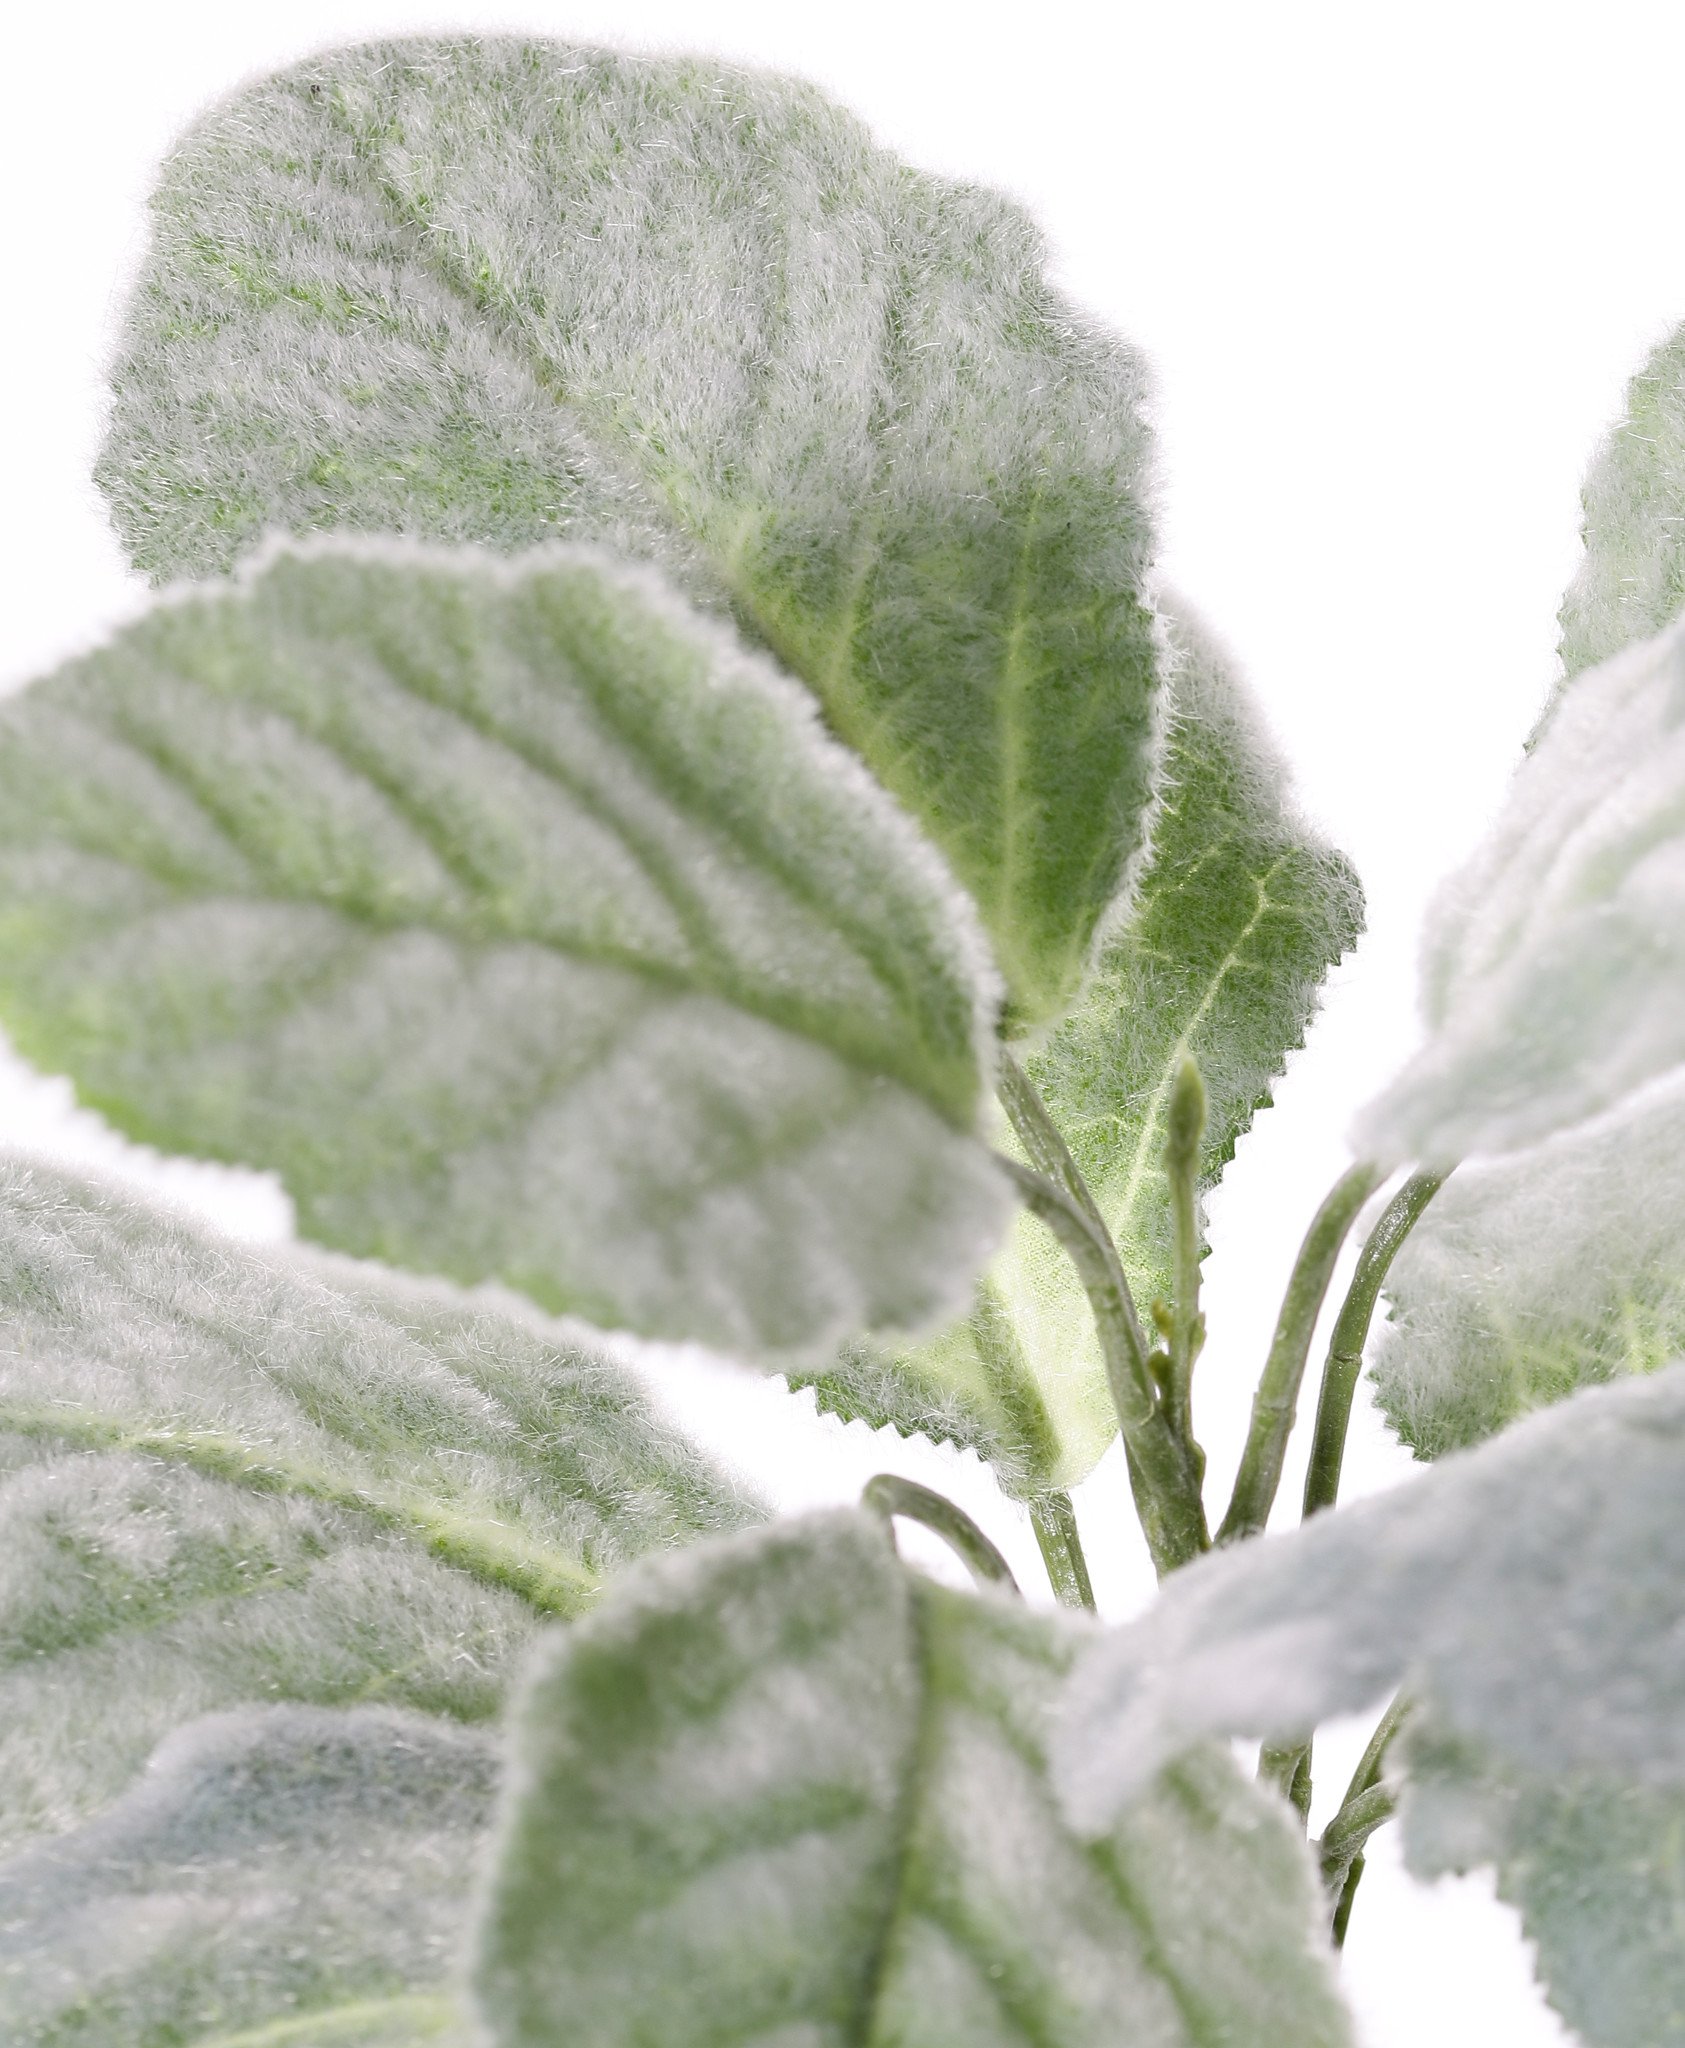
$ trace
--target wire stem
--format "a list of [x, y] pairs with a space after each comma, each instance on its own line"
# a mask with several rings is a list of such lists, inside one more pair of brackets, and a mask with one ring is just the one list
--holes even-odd
[[1289, 1280], [1268, 1358], [1254, 1399], [1249, 1433], [1231, 1501], [1216, 1541], [1222, 1546], [1263, 1532], [1276, 1496], [1312, 1335], [1345, 1236], [1379, 1178], [1376, 1167], [1361, 1162], [1347, 1170], [1326, 1197], [1313, 1220]]
[[1334, 1329], [1323, 1372], [1303, 1502], [1305, 1518], [1334, 1505], [1338, 1492], [1352, 1404], [1373, 1317], [1385, 1279], [1395, 1256], [1447, 1176], [1445, 1172], [1415, 1172], [1394, 1195], [1365, 1242]]
[[893, 1474], [880, 1474], [868, 1481], [861, 1494], [861, 1504], [891, 1523], [897, 1515], [912, 1520], [936, 1534], [962, 1559], [980, 1586], [1001, 1585], [1016, 1593], [1020, 1590], [1004, 1556], [975, 1522], [954, 1503], [932, 1489]]
[[1096, 1612], [1096, 1605], [1073, 1505], [1067, 1492], [1055, 1491], [1032, 1499], [1029, 1503], [1030, 1518], [1056, 1599], [1064, 1606]]

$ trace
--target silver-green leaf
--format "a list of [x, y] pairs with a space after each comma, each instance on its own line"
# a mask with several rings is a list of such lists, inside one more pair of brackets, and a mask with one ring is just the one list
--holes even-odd
[[1569, 679], [1673, 622], [1685, 602], [1685, 328], [1660, 343], [1627, 388], [1625, 412], [1597, 452], [1582, 489], [1584, 554], [1560, 610], [1562, 659]]
[[1155, 626], [1144, 598], [1142, 371], [1134, 352], [1094, 330], [1046, 281], [1040, 235], [1004, 197], [913, 171], [811, 87], [694, 58], [649, 59], [542, 41], [456, 38], [373, 44], [329, 53], [244, 90], [205, 116], [170, 152], [153, 205], [154, 233], [115, 368], [112, 431], [98, 471], [135, 562], [158, 579], [224, 568], [268, 528], [389, 530], [517, 550], [561, 534], [659, 561], [699, 599], [728, 612], [813, 687], [831, 724], [930, 831], [982, 908], [1020, 1018], [1035, 1021], [1064, 1007], [1140, 840], [1154, 754]]
[[1573, 681], [1517, 774], [1491, 834], [1442, 893], [1429, 924], [1422, 968], [1428, 1042], [1363, 1118], [1356, 1138], [1360, 1153], [1388, 1161], [1415, 1158], [1442, 1166], [1473, 1152], [1517, 1150], [1615, 1107], [1685, 1063], [1685, 626], [1630, 647]]
[[582, 1611], [611, 1570], [643, 1552], [743, 1523], [756, 1509], [656, 1420], [625, 1370], [469, 1303], [310, 1258], [237, 1246], [170, 1214], [96, 1191], [47, 1169], [0, 1158], [0, 1848], [69, 1828], [116, 1796], [162, 1737], [196, 1715], [253, 1702], [383, 1702], [476, 1723], [497, 1712], [510, 1668], [541, 1617]]
[[381, 1707], [341, 1711], [289, 1706], [210, 1716], [170, 1736], [131, 1791], [77, 1831], [0, 1863], [0, 2029], [9, 2048], [143, 2048], [189, 2042], [198, 2048], [470, 2048], [472, 2037], [455, 1979], [478, 1855], [489, 1824], [498, 1771], [497, 1744], [487, 1732]]
[[962, 1303], [1007, 1219], [1006, 1188], [974, 1132], [989, 1060], [993, 977], [968, 907], [909, 821], [819, 725], [808, 694], [639, 570], [563, 548], [517, 562], [389, 540], [283, 550], [240, 580], [188, 590], [0, 709], [0, 1015], [27, 1057], [63, 1072], [122, 1129], [165, 1148], [278, 1168], [312, 1239], [470, 1283], [497, 1277], [555, 1310], [751, 1355], [815, 1350], [872, 1324], [914, 1329]]
[[[1179, 603], [1171, 629], [1170, 722], [1164, 792], [1148, 864], [1130, 915], [1107, 944], [1077, 1009], [1025, 1063], [1095, 1195], [1142, 1309], [1172, 1293], [1172, 1224], [1163, 1161], [1170, 1091], [1185, 1056], [1198, 1061], [1209, 1106], [1199, 1165], [1202, 1192], [1214, 1187], [1314, 1016], [1321, 979], [1360, 933], [1363, 894], [1350, 867], [1296, 811], [1282, 766], [1230, 661]], [[855, 1343], [815, 1383], [822, 1404], [846, 1416], [959, 1441], [988, 1455], [1010, 1490], [1032, 1494], [1081, 1482], [1117, 1431], [1090, 1310], [1065, 1253], [1040, 1224], [1023, 1215], [983, 1281], [972, 1317], [912, 1352]]]
[[1086, 1826], [1103, 1826], [1165, 1760], [1212, 1733], [1303, 1736], [1326, 1716], [1364, 1709], [1400, 1683], [1431, 1704], [1450, 1730], [1527, 1773], [1607, 1771], [1665, 1788], [1685, 1785], [1685, 1630], [1680, 1627], [1680, 1587], [1685, 1578], [1685, 1370], [1677, 1364], [1651, 1377], [1584, 1391], [1390, 1492], [1317, 1517], [1295, 1533], [1240, 1545], [1175, 1574], [1144, 1619], [1101, 1640], [1077, 1670], [1054, 1752], [1067, 1809]]
[[1519, 1910], [1540, 1981], [1551, 2003], [1588, 2048], [1681, 2048], [1685, 2029], [1685, 1788], [1663, 1789], [1607, 1773], [1531, 1773], [1500, 1765], [1477, 1745], [1457, 1740], [1419, 1715], [1409, 1733], [1404, 1819], [1408, 1866], [1423, 1878], [1495, 1865], [1499, 1895]]
[[1245, 2040], [1251, 2048], [1305, 2048], [1349, 2039], [1329, 1972], [1315, 1954], [1310, 1867], [1284, 1818], [1217, 1753], [1202, 1752], [1159, 1779], [1126, 1824], [1095, 1845], [1078, 1842], [1057, 1819], [1043, 1766], [1044, 1716], [1074, 1644], [1068, 1629], [1010, 1602], [942, 1590], [901, 1568], [880, 1525], [860, 1515], [829, 1515], [697, 1551], [629, 1579], [597, 1614], [553, 1640], [516, 1715], [514, 1777], [481, 1935], [475, 1987], [496, 2048], [549, 2048], [560, 2039], [687, 2048], [724, 2039], [847, 2048], [918, 2042], [921, 2048], [1167, 2048]]
[[1427, 1459], [1481, 1440], [1534, 1409], [1624, 1374], [1651, 1372], [1685, 1354], [1685, 1096], [1652, 1091], [1625, 1111], [1521, 1153], [1460, 1167], [1416, 1225], [1388, 1276], [1391, 1317], [1378, 1336], [1373, 1369], [1379, 1399], [1395, 1429], [1417, 1455]]

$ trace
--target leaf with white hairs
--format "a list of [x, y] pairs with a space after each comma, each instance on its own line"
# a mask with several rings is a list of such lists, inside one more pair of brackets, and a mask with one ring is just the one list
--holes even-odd
[[819, 1350], [868, 1325], [917, 1330], [964, 1302], [1009, 1213], [1004, 1182], [975, 1133], [989, 1063], [994, 981], [968, 905], [909, 821], [819, 724], [808, 694], [641, 570], [562, 548], [511, 564], [477, 552], [355, 540], [280, 552], [239, 580], [190, 589], [0, 708], [0, 1013], [21, 1049], [133, 1135], [166, 1148], [279, 1169], [306, 1235], [336, 1248], [472, 1282], [496, 1277], [556, 1311], [754, 1356]]
[[0, 1158], [0, 1849], [68, 1828], [118, 1794], [158, 1741], [187, 1719], [244, 1703], [373, 1699], [474, 1723], [497, 1712], [509, 1669], [542, 1617], [580, 1613], [612, 1570], [646, 1551], [742, 1524], [757, 1510], [655, 1417], [625, 1369], [464, 1299], [290, 1251], [240, 1247], [165, 1211], [92, 1189], [50, 1170]]
[[1104, 1827], [1164, 1762], [1210, 1734], [1306, 1735], [1325, 1717], [1367, 1708], [1399, 1683], [1429, 1703], [1449, 1730], [1526, 1773], [1605, 1771], [1669, 1789], [1685, 1785], [1685, 1639], [1680, 1592], [1685, 1576], [1685, 1367], [1673, 1366], [1654, 1376], [1585, 1391], [1389, 1493], [1317, 1517], [1297, 1532], [1242, 1545], [1191, 1565], [1168, 1581], [1145, 1618], [1104, 1638], [1078, 1666], [1055, 1745], [1055, 1765], [1068, 1808], [1083, 1826]]
[[498, 1773], [497, 1743], [488, 1732], [381, 1707], [342, 1711], [292, 1706], [213, 1715], [172, 1734], [123, 1798], [71, 1834], [0, 1863], [0, 2022], [8, 2048], [130, 2048], [142, 2043], [287, 2043], [307, 2048], [469, 2048], [473, 2037], [453, 1979], [478, 1856], [488, 1828]]
[[1162, 1776], [1125, 1824], [1094, 1845], [1074, 1839], [1056, 1815], [1044, 1763], [1045, 1715], [1077, 1639], [1074, 1629], [1003, 1598], [959, 1595], [906, 1571], [871, 1517], [835, 1513], [697, 1550], [630, 1577], [596, 1614], [553, 1639], [516, 1714], [514, 1783], [493, 1868], [475, 1985], [496, 2048], [548, 2048], [559, 2039], [692, 2048], [730, 2038], [829, 2048], [894, 2041], [935, 2048], [1220, 2048], [1313, 2048], [1350, 2039], [1331, 1974], [1315, 1952], [1313, 1874], [1285, 1816], [1219, 1753], [1201, 1752]]
[[696, 58], [652, 59], [542, 41], [453, 37], [373, 44], [327, 53], [242, 91], [203, 117], [170, 153], [153, 204], [154, 240], [129, 311], [100, 476], [135, 562], [158, 579], [224, 568], [268, 528], [385, 530], [517, 550], [562, 534], [654, 560], [774, 652], [819, 695], [830, 725], [927, 827], [983, 910], [1020, 1019], [1055, 1015], [1070, 998], [1141, 840], [1154, 752], [1157, 629], [1145, 597], [1143, 369], [1133, 351], [1090, 326], [1047, 282], [1040, 235], [1006, 198], [910, 169], [810, 86]]
[[1492, 833], [1440, 896], [1428, 926], [1423, 973], [1428, 1042], [1360, 1121], [1355, 1143], [1364, 1156], [1445, 1165], [1473, 1152], [1518, 1150], [1597, 1115], [1685, 1065], [1685, 630], [1682, 625], [1616, 655], [1565, 691], [1515, 779]]

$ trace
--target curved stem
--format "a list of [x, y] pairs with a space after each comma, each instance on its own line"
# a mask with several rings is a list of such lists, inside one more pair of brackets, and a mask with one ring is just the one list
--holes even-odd
[[1096, 1603], [1072, 1503], [1067, 1492], [1057, 1491], [1033, 1498], [1029, 1503], [1030, 1518], [1055, 1596], [1061, 1605], [1096, 1612]]
[[1331, 1889], [1336, 1878], [1343, 1896], [1344, 1880], [1350, 1865], [1374, 1831], [1393, 1816], [1397, 1802], [1392, 1789], [1383, 1783], [1376, 1783], [1346, 1803], [1329, 1823], [1321, 1839], [1319, 1850], [1323, 1874]]
[[915, 1521], [937, 1535], [962, 1559], [979, 1585], [1003, 1585], [1016, 1594], [1020, 1590], [1005, 1557], [971, 1518], [955, 1504], [933, 1490], [896, 1475], [880, 1474], [868, 1481], [861, 1494], [861, 1504], [891, 1522], [896, 1515]]
[[1210, 1547], [1197, 1476], [1161, 1410], [1132, 1296], [1110, 1237], [1084, 1206], [1058, 1182], [1002, 1154], [997, 1161], [1013, 1180], [1026, 1207], [1052, 1231], [1071, 1258], [1089, 1300], [1126, 1451], [1137, 1505], [1155, 1567], [1161, 1577]]
[[1365, 1242], [1335, 1326], [1323, 1372], [1303, 1502], [1305, 1518], [1333, 1505], [1337, 1497], [1352, 1403], [1373, 1316], [1385, 1278], [1399, 1249], [1448, 1175], [1444, 1172], [1421, 1171], [1412, 1175], [1394, 1195]]
[[1290, 1277], [1268, 1358], [1254, 1399], [1249, 1433], [1228, 1511], [1217, 1535], [1218, 1544], [1228, 1544], [1263, 1532], [1278, 1489], [1312, 1335], [1344, 1238], [1380, 1176], [1374, 1166], [1360, 1161], [1340, 1177], [1314, 1217]]
[[[1393, 1797], [1381, 1780], [1387, 1752], [1411, 1710], [1411, 1702], [1401, 1693], [1393, 1699], [1377, 1726], [1351, 1778], [1339, 1810], [1326, 1829], [1320, 1846], [1323, 1881], [1333, 1896], [1332, 1937], [1335, 1948], [1342, 1947], [1365, 1864], [1363, 1851], [1368, 1837], [1393, 1812]], [[1357, 1825], [1370, 1814], [1377, 1815], [1359, 1830]], [[1382, 1798], [1386, 1800], [1386, 1810], [1381, 1812]]]
[[1085, 1213], [1092, 1227], [1111, 1245], [1111, 1236], [1094, 1196], [1063, 1137], [1036, 1088], [1009, 1050], [1000, 1048], [997, 1095], [1032, 1165], [1043, 1175], [1057, 1184]]

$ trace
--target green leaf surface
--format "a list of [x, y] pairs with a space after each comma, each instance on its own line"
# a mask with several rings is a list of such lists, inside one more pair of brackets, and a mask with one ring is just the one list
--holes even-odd
[[1584, 555], [1560, 608], [1561, 654], [1569, 679], [1671, 623], [1685, 604], [1685, 327], [1657, 346], [1628, 387], [1624, 414], [1599, 449], [1582, 488]]
[[1524, 1933], [1535, 1949], [1535, 1969], [1552, 2004], [1588, 2048], [1680, 2048], [1685, 2031], [1685, 1789], [1664, 1790], [1606, 1774], [1531, 1774], [1495, 1765], [1490, 1755], [1439, 1730], [1417, 1726], [1410, 1733], [1404, 1817], [1408, 1866], [1423, 1878], [1495, 1864], [1499, 1895], [1521, 1912]]
[[479, 554], [364, 541], [279, 553], [240, 581], [188, 591], [0, 709], [0, 1013], [27, 1058], [63, 1072], [122, 1129], [164, 1148], [279, 1168], [306, 1235], [337, 1248], [469, 1282], [500, 1278], [554, 1310], [752, 1355], [823, 1348], [868, 1325], [916, 1329], [962, 1302], [1007, 1218], [1006, 1188], [973, 1131], [986, 1070], [993, 983], [967, 907], [926, 845], [854, 759], [822, 733], [805, 692], [664, 590], [649, 572], [558, 549], [509, 565]]
[[286, 1706], [207, 1716], [169, 1737], [132, 1790], [74, 1833], [0, 1863], [0, 2027], [10, 2048], [422, 2048], [470, 2048], [472, 2037], [452, 1980], [498, 1774], [496, 1745], [489, 1733], [390, 1709], [329, 1710]]
[[[1198, 1061], [1209, 1101], [1199, 1172], [1203, 1192], [1214, 1187], [1311, 1021], [1324, 973], [1357, 940], [1363, 894], [1349, 866], [1297, 813], [1278, 756], [1229, 660], [1178, 604], [1169, 684], [1173, 701], [1162, 808], [1132, 913], [1109, 942], [1076, 1010], [1024, 1064], [1071, 1148], [1115, 1237], [1142, 1312], [1172, 1292], [1172, 1234], [1163, 1157], [1170, 1090], [1185, 1056]], [[974, 1446], [990, 1457], [1010, 1490], [1030, 1494], [1080, 1483], [1115, 1436], [1116, 1423], [1089, 1306], [1063, 1250], [1040, 1224], [1023, 1213], [984, 1281], [973, 1317], [911, 1353], [854, 1344], [813, 1385], [833, 1412]]]
[[1483, 1439], [1532, 1410], [1622, 1375], [1651, 1372], [1685, 1354], [1685, 1096], [1676, 1088], [1527, 1151], [1462, 1167], [1437, 1196], [1403, 1247], [1388, 1279], [1392, 1318], [1380, 1333], [1372, 1368], [1379, 1398], [1394, 1428], [1418, 1456], [1428, 1459]]
[[98, 1192], [48, 1170], [0, 1158], [0, 1847], [70, 1827], [117, 1795], [160, 1739], [194, 1716], [250, 1702], [383, 1702], [474, 1722], [497, 1711], [510, 1665], [540, 1616], [577, 1613], [595, 1597], [603, 1576], [635, 1555], [746, 1521], [755, 1511], [654, 1418], [625, 1370], [469, 1303], [317, 1260], [236, 1246], [170, 1214]]
[[1428, 1042], [1360, 1121], [1355, 1143], [1362, 1156], [1443, 1166], [1471, 1153], [1516, 1151], [1613, 1108], [1685, 1063], [1685, 628], [1675, 628], [1616, 655], [1565, 690], [1517, 775], [1489, 837], [1442, 891], [1428, 923], [1422, 968]]
[[224, 568], [269, 528], [389, 530], [516, 549], [562, 534], [662, 562], [698, 599], [729, 611], [817, 692], [833, 728], [927, 827], [981, 906], [1020, 1017], [1033, 1022], [1065, 1006], [1141, 836], [1153, 751], [1156, 649], [1144, 575], [1142, 371], [1134, 352], [1092, 328], [1046, 281], [1040, 235], [1009, 200], [909, 169], [809, 86], [693, 58], [653, 59], [541, 41], [457, 38], [381, 43], [328, 53], [243, 91], [204, 117], [170, 152], [153, 205], [154, 233], [115, 366], [113, 428], [98, 471], [134, 560], [157, 579]]
[[497, 2048], [741, 2042], [978, 2048], [1247, 2043], [1249, 2048], [1308, 2048], [1349, 2038], [1328, 1973], [1314, 1954], [1312, 1881], [1302, 1847], [1277, 1810], [1214, 1751], [1194, 1756], [1155, 1784], [1123, 1828], [1087, 1847], [1061, 1827], [1046, 1784], [1043, 1719], [1075, 1638], [1009, 1599], [954, 1594], [905, 1571], [873, 1518], [837, 1513], [702, 1550], [626, 1581], [609, 1604], [548, 1647], [516, 1720], [516, 1784], [493, 1869], [475, 1984]]
[[1685, 1631], [1679, 1624], [1685, 1569], [1685, 1367], [1674, 1365], [1651, 1377], [1584, 1391], [1387, 1493], [1317, 1516], [1294, 1533], [1234, 1546], [1175, 1574], [1142, 1621], [1111, 1633], [1086, 1654], [1065, 1703], [1053, 1754], [1066, 1809], [1085, 1826], [1102, 1827], [1161, 1764], [1203, 1737], [1224, 1732], [1301, 1738], [1327, 1716], [1363, 1710], [1400, 1684], [1432, 1706], [1452, 1735], [1484, 1746], [1505, 1765], [1541, 1777], [1587, 1770], [1623, 1774], [1673, 1796], [1685, 1783]]

